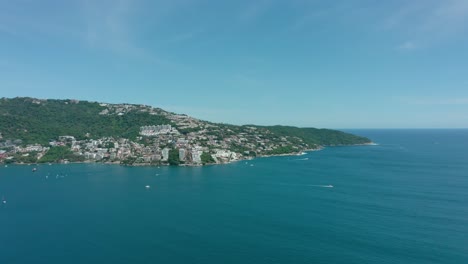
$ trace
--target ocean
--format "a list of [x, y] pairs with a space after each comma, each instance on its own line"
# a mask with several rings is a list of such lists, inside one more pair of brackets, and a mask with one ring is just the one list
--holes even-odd
[[96, 164], [39, 165], [36, 173], [31, 171], [33, 166], [15, 165], [0, 168], [0, 194], [8, 203], [0, 205], [0, 264], [31, 263], [88, 263], [207, 263], [361, 263], [468, 263], [468, 130], [442, 130], [349, 130], [354, 133], [370, 138], [379, 145], [365, 146], [331, 147], [299, 156], [261, 158], [228, 164], [202, 167], [130, 167]]

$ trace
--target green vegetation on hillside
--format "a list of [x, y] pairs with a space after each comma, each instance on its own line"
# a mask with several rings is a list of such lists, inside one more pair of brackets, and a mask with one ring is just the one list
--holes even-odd
[[215, 163], [215, 161], [212, 156], [212, 155], [206, 152], [203, 152], [200, 158], [201, 158], [201, 161], [203, 165], [208, 164]]
[[38, 100], [30, 98], [16, 98], [10, 99], [2, 98], [0, 101], [0, 128], [3, 138], [12, 139], [22, 139], [24, 144], [36, 143], [45, 144], [61, 135], [67, 135], [74, 136], [78, 139], [84, 139], [87, 134], [90, 138], [111, 137], [118, 137], [134, 139], [138, 135], [140, 126], [149, 125], [168, 124], [171, 122], [163, 116], [159, 115], [151, 115], [145, 112], [129, 112], [122, 115], [100, 115], [99, 113], [106, 108], [95, 102], [67, 100]]
[[[73, 136], [78, 140], [104, 138], [102, 137], [125, 138], [135, 141], [139, 135], [140, 127], [149, 125], [170, 124], [177, 128], [183, 138], [189, 134], [197, 138], [193, 144], [207, 148], [226, 148], [237, 153], [245, 155], [249, 153], [261, 155], [272, 155], [298, 152], [307, 148], [311, 149], [321, 146], [348, 145], [369, 143], [370, 139], [335, 130], [310, 128], [301, 128], [289, 126], [260, 126], [250, 125], [240, 126], [199, 121], [195, 126], [191, 127], [178, 124], [173, 116], [168, 119], [169, 113], [162, 110], [144, 106], [124, 104], [102, 104], [95, 102], [68, 100], [43, 100], [31, 98], [0, 98], [0, 130], [3, 140], [22, 141], [22, 145], [37, 143], [47, 146], [49, 141], [65, 135]], [[56, 153], [52, 152], [41, 159], [42, 162], [54, 161], [65, 156], [70, 159], [79, 157], [66, 156], [71, 153]], [[170, 152], [169, 163], [175, 165], [179, 164], [177, 148]], [[153, 138], [143, 137], [139, 142], [145, 146], [153, 145]], [[162, 149], [169, 140], [177, 140], [177, 138], [168, 138], [160, 142], [158, 147]], [[115, 143], [109, 142], [98, 147], [113, 148]], [[211, 155], [205, 156], [204, 164], [212, 162]], [[137, 161], [130, 159], [121, 161], [127, 165]], [[32, 157], [17, 157], [24, 160], [32, 160]]]
[[336, 130], [327, 129], [307, 128], [301, 128], [289, 126], [266, 126], [265, 128], [277, 135], [282, 136], [296, 137], [301, 139], [310, 146], [320, 146], [318, 145], [327, 146], [345, 145], [362, 144], [369, 143], [370, 141], [368, 138], [362, 137]]
[[9, 162], [22, 163], [36, 163], [37, 161], [37, 153], [35, 152], [31, 152], [26, 154], [21, 154], [19, 153], [13, 156], [13, 159]]
[[173, 165], [176, 166], [180, 164], [179, 155], [179, 150], [177, 149], [170, 149], [169, 152], [168, 161], [169, 165]]
[[81, 162], [85, 160], [83, 156], [79, 156], [73, 153], [68, 147], [64, 146], [58, 146], [56, 147], [51, 147], [46, 153], [39, 161], [41, 163], [54, 162], [58, 162], [62, 160], [67, 160], [71, 162]]
[[279, 147], [274, 149], [270, 151], [268, 151], [264, 154], [271, 155], [278, 155], [282, 154], [289, 153], [297, 152], [298, 150], [299, 149], [295, 149], [291, 146], [285, 146], [283, 147]]

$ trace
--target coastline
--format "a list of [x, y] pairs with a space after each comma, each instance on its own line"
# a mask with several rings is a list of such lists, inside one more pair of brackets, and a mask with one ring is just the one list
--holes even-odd
[[221, 165], [228, 164], [241, 161], [249, 160], [253, 160], [257, 158], [281, 157], [290, 156], [298, 156], [305, 155], [309, 152], [313, 152], [320, 151], [328, 147], [333, 147], [356, 146], [376, 146], [380, 145], [374, 142], [367, 143], [355, 144], [345, 145], [341, 145], [319, 146], [317, 148], [309, 149], [305, 149], [297, 152], [280, 154], [262, 155], [254, 157], [242, 158], [243, 159], [232, 160], [228, 162], [222, 163], [193, 164], [181, 164], [177, 165], [163, 164], [139, 163], [133, 164], [123, 164], [119, 161], [111, 162], [97, 162], [93, 161], [71, 162], [61, 162], [39, 163], [0, 163], [6, 167], [9, 165], [24, 165], [29, 166], [33, 165], [37, 166], [41, 165], [72, 164], [95, 164], [112, 165], [116, 165], [132, 167], [157, 167], [161, 166], [188, 167], [199, 167], [211, 165]]

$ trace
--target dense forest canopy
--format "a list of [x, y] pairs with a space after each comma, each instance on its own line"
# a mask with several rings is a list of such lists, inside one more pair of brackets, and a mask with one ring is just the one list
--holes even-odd
[[[127, 104], [114, 105], [88, 101], [23, 98], [18, 97], [10, 99], [6, 98], [0, 99], [0, 130], [3, 140], [10, 139], [20, 139], [25, 144], [37, 143], [46, 144], [51, 140], [63, 135], [73, 136], [78, 140], [88, 138], [112, 137], [133, 139], [137, 137], [141, 126], [150, 125], [168, 124], [177, 125], [165, 116], [170, 113], [159, 109], [158, 115], [145, 110], [148, 106], [131, 105]], [[269, 133], [263, 133], [265, 138], [282, 137], [286, 136], [293, 140], [301, 141], [311, 146], [322, 146], [360, 144], [369, 143], [370, 139], [335, 130], [310, 128], [301, 128], [289, 126], [238, 126], [226, 124], [218, 124], [202, 121], [206, 124], [215, 125], [224, 129], [214, 131], [220, 139], [226, 136], [248, 131], [247, 127], [254, 127]], [[134, 109], [119, 113], [105, 114], [109, 105], [117, 109]], [[180, 130], [183, 134], [195, 131], [201, 128], [181, 128]], [[278, 149], [274, 152], [284, 152], [290, 151]], [[244, 149], [240, 144], [239, 150]]]
[[25, 143], [34, 143], [47, 144], [51, 139], [55, 139], [61, 135], [69, 135], [81, 139], [88, 137], [92, 138], [109, 137], [135, 138], [138, 134], [140, 126], [150, 124], [154, 125], [171, 123], [164, 116], [158, 115], [150, 115], [149, 113], [134, 111], [129, 112], [124, 115], [101, 115], [100, 113], [107, 108], [96, 102], [92, 102], [71, 100], [39, 100], [31, 98], [16, 98], [10, 99], [2, 98], [0, 101], [0, 132], [5, 139], [21, 139]]

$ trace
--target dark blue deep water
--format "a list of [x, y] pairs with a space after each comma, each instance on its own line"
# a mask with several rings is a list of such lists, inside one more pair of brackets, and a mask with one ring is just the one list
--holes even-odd
[[380, 145], [372, 146], [335, 147], [301, 156], [264, 158], [225, 165], [186, 168], [126, 167], [115, 165], [40, 165], [36, 173], [31, 172], [32, 166], [12, 166], [0, 168], [0, 192], [8, 201], [0, 207], [0, 263], [88, 263], [327, 263], [468, 263], [468, 130], [356, 130], [352, 132], [369, 137]]

